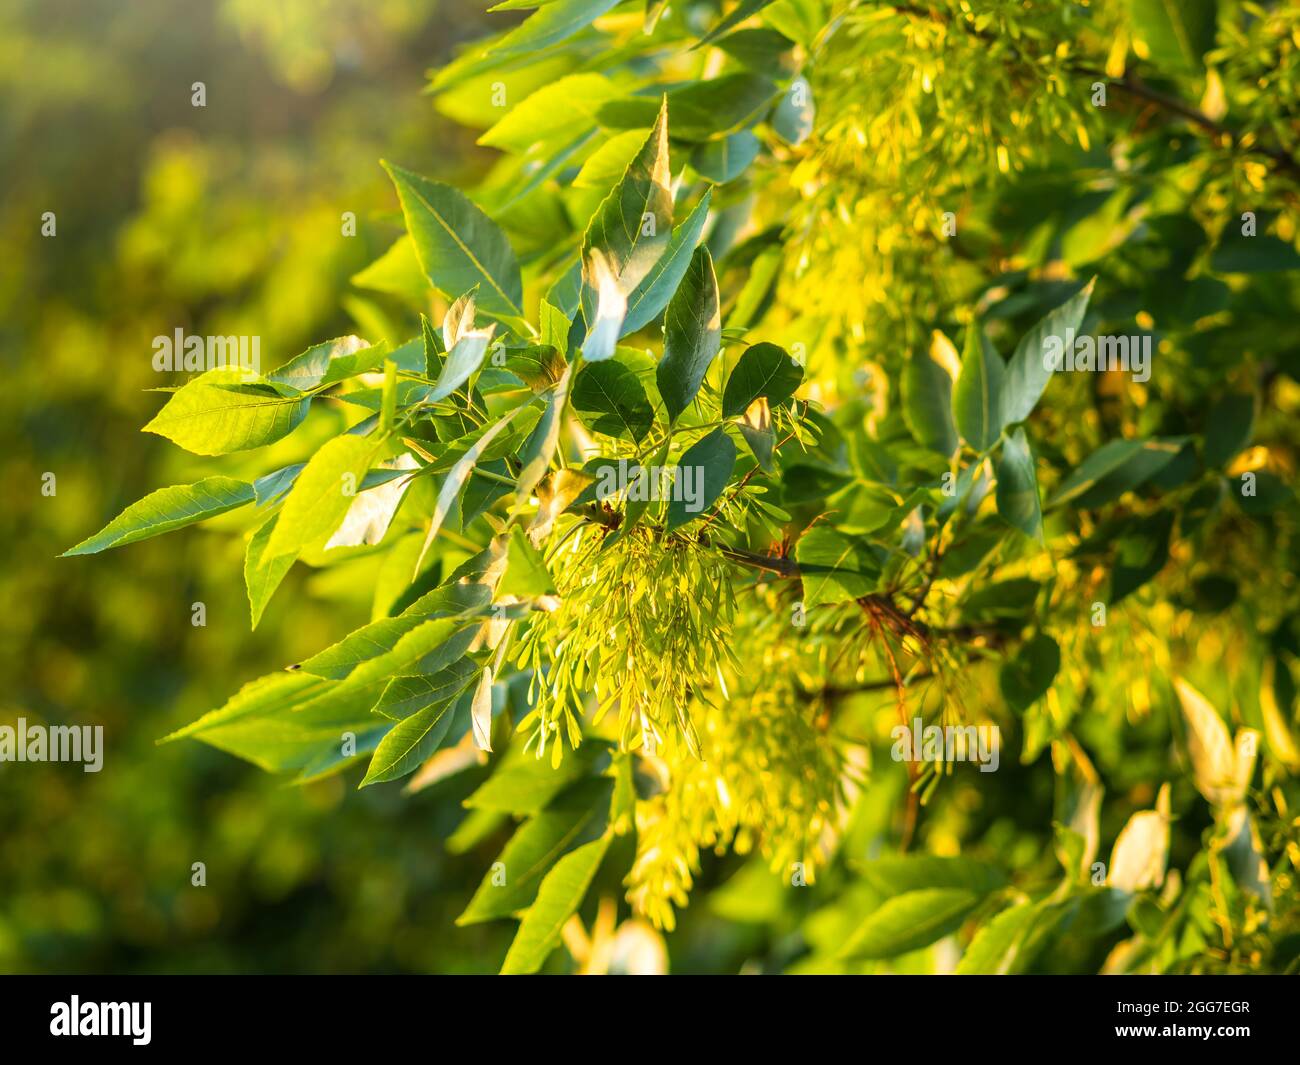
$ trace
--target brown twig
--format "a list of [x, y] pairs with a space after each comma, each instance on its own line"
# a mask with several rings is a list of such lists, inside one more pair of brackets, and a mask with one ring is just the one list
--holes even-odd
[[[807, 690], [803, 694], [811, 698], [826, 697], [837, 698], [894, 688], [896, 684], [894, 677], [871, 681], [860, 685], [844, 686], [827, 685], [817, 689]], [[903, 679], [906, 687], [916, 682], [935, 677], [935, 672], [927, 671]]]

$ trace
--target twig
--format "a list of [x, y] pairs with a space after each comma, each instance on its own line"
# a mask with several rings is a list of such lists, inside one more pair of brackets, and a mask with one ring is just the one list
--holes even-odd
[[[804, 690], [803, 695], [812, 698], [823, 696], [835, 698], [894, 688], [897, 682], [891, 677], [868, 682], [862, 685], [842, 686], [826, 686], [816, 689]], [[905, 687], [922, 680], [932, 678], [937, 675], [929, 670], [902, 678]]]

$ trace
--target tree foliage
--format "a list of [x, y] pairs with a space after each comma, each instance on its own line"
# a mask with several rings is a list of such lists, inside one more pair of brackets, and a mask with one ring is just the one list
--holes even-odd
[[[779, 962], [805, 972], [938, 963], [932, 945], [955, 935], [958, 972], [1285, 970], [1300, 958], [1294, 669], [1300, 645], [1292, 475], [1296, 459], [1296, 105], [1300, 12], [1285, 4], [1018, 3], [632, 3], [551, 0], [502, 6], [501, 30], [433, 74], [433, 100], [500, 154], [481, 183], [463, 190], [387, 162], [406, 231], [356, 284], [407, 309], [370, 317], [369, 337], [328, 341], [270, 375], [215, 370], [175, 390], [147, 428], [199, 455], [266, 447], [309, 420], [337, 427], [323, 447], [248, 484], [222, 475], [148, 495], [70, 553], [102, 551], [240, 507], [248, 520], [247, 582], [254, 624], [288, 568], [381, 555], [371, 621], [288, 672], [248, 683], [225, 705], [181, 731], [301, 781], [364, 763], [363, 787], [407, 777], [426, 787], [490, 752], [491, 776], [470, 799], [461, 845], [510, 834], [460, 921], [521, 917], [505, 972], [540, 969], [593, 885], [619, 883], [632, 913], [671, 930], [711, 852], [755, 853], [793, 891], [802, 951]], [[927, 725], [998, 727], [1004, 757], [996, 774], [975, 771], [965, 739], [936, 758], [894, 754], [894, 728]], [[1152, 353], [1148, 373], [1055, 371], [1043, 358], [1052, 339], [1124, 336]]]

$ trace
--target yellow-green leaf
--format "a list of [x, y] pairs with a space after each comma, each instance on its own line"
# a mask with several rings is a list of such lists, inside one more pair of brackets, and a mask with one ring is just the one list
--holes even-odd
[[504, 975], [536, 973], [559, 941], [563, 926], [582, 902], [608, 850], [612, 836], [607, 834], [578, 848], [560, 860], [543, 879], [536, 899], [525, 915], [500, 972]]
[[62, 557], [96, 553], [107, 549], [141, 541], [227, 512], [245, 505], [254, 499], [253, 486], [225, 476], [213, 476], [191, 484], [158, 489], [129, 506], [96, 534], [63, 553]]

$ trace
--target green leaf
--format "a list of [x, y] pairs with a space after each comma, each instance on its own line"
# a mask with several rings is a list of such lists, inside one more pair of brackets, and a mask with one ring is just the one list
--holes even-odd
[[711, 43], [732, 29], [753, 16], [773, 2], [773, 0], [741, 0], [738, 4], [711, 29], [693, 48], [699, 48]]
[[509, 915], [530, 906], [536, 896], [543, 877], [560, 857], [593, 838], [603, 835], [612, 791], [612, 780], [599, 779], [583, 781], [563, 793], [551, 806], [520, 826], [498, 858], [499, 868], [488, 872], [466, 909], [457, 919], [457, 925], [466, 925]]
[[1015, 424], [1026, 419], [1039, 401], [1054, 371], [1044, 360], [1049, 349], [1048, 338], [1054, 338], [1063, 347], [1068, 337], [1072, 338], [1083, 322], [1094, 283], [1090, 282], [1075, 295], [1044, 317], [1020, 340], [1006, 368], [1002, 386], [1002, 416], [1004, 424]]
[[586, 365], [578, 375], [573, 388], [572, 405], [583, 421], [592, 431], [618, 438], [630, 439], [639, 443], [653, 424], [654, 413], [643, 387], [633, 370], [622, 362], [611, 360]]
[[[597, 209], [584, 234], [582, 245], [584, 292], [584, 311], [592, 310], [589, 303], [600, 290], [596, 258], [602, 259], [619, 291], [626, 297], [645, 278], [667, 248], [671, 233], [673, 204], [670, 187], [667, 101], [661, 105], [652, 131], [618, 183]], [[588, 324], [594, 323], [594, 313], [587, 313]]]
[[[440, 588], [420, 598], [399, 616], [374, 621], [352, 632], [339, 641], [301, 663], [299, 669], [333, 679], [344, 679], [363, 663], [374, 660], [395, 650], [400, 640], [427, 622], [454, 619], [472, 619], [483, 614], [492, 600], [491, 588], [483, 584], [457, 584]], [[454, 633], [459, 626], [451, 625], [442, 630], [447, 635]]]
[[383, 344], [372, 346], [361, 338], [349, 335], [315, 345], [268, 375], [268, 380], [281, 383], [303, 392], [331, 384], [375, 369], [382, 364], [387, 353], [387, 345]]
[[729, 483], [737, 455], [737, 448], [723, 429], [718, 428], [699, 440], [679, 458], [672, 498], [667, 508], [666, 527], [671, 530], [698, 518], [710, 509]]
[[421, 324], [421, 342], [424, 374], [431, 380], [436, 380], [440, 374], [445, 360], [445, 350], [441, 340], [428, 317], [421, 312], [420, 318]]
[[855, 863], [863, 878], [878, 893], [887, 898], [924, 889], [937, 888], [961, 889], [978, 896], [984, 896], [1006, 885], [1006, 875], [996, 866], [962, 856], [944, 857], [928, 855], [887, 855], [872, 860]]
[[773, 456], [775, 445], [775, 433], [772, 427], [770, 409], [766, 398], [760, 397], [741, 417], [736, 426], [749, 447], [760, 467], [767, 473], [774, 471]]
[[396, 186], [406, 222], [422, 267], [434, 286], [450, 297], [457, 297], [478, 286], [477, 305], [488, 314], [516, 316], [521, 315], [522, 287], [518, 263], [504, 232], [460, 191], [385, 162], [384, 166]]
[[285, 501], [278, 520], [266, 546], [264, 558], [271, 559], [283, 555], [296, 555], [308, 545], [333, 533], [348, 512], [363, 479], [381, 445], [372, 439], [347, 434], [334, 438], [321, 447], [298, 476]]
[[[559, 383], [547, 395], [546, 406], [542, 415], [524, 445], [519, 456], [522, 466], [517, 482], [516, 493], [526, 499], [534, 490], [548, 469], [558, 446], [563, 417], [568, 398], [571, 368], [566, 364]], [[594, 364], [600, 366], [611, 365], [607, 363]]]
[[602, 104], [619, 94], [609, 79], [599, 74], [584, 73], [566, 76], [540, 88], [511, 109], [501, 120], [479, 138], [479, 144], [521, 154], [536, 146], [559, 141], [568, 142], [585, 130], [595, 127], [597, 111]]
[[695, 148], [690, 157], [691, 166], [703, 177], [716, 184], [725, 184], [739, 177], [753, 162], [760, 150], [761, 143], [753, 133], [746, 129], [719, 139], [708, 141]]
[[770, 408], [778, 407], [791, 397], [802, 381], [803, 369], [782, 348], [770, 343], [760, 343], [747, 348], [735, 365], [725, 385], [723, 396], [723, 416], [729, 418], [743, 413], [760, 396], [767, 397]]
[[673, 230], [666, 249], [648, 273], [628, 297], [626, 313], [619, 336], [627, 336], [648, 324], [664, 311], [688, 269], [705, 224], [711, 202], [712, 188], [708, 188], [686, 220]]
[[1029, 934], [1044, 904], [1027, 902], [1008, 907], [980, 928], [955, 969], [957, 975], [1002, 975], [1023, 971], [1033, 959], [1033, 953], [1029, 948]]
[[675, 135], [687, 140], [701, 140], [741, 130], [754, 124], [768, 111], [779, 90], [778, 84], [763, 75], [747, 71], [737, 71], [708, 80], [688, 84], [670, 93], [669, 102], [674, 114]]
[[277, 588], [296, 560], [297, 554], [286, 554], [268, 558], [266, 550], [280, 514], [276, 512], [254, 532], [246, 548], [244, 568], [245, 584], [250, 607], [251, 627], [256, 629], [267, 604]]
[[247, 483], [223, 476], [213, 476], [188, 485], [181, 485], [159, 489], [130, 505], [96, 534], [64, 552], [60, 557], [98, 553], [109, 548], [127, 545], [180, 528], [228, 512], [254, 501], [254, 488]]
[[1013, 657], [1004, 663], [1000, 672], [1000, 687], [1008, 703], [1013, 709], [1022, 712], [1046, 694], [1058, 674], [1061, 659], [1059, 646], [1053, 638], [1040, 632], [1023, 645]]
[[952, 414], [952, 380], [947, 371], [925, 352], [914, 352], [907, 362], [902, 382], [903, 417], [917, 443], [948, 457], [957, 449], [959, 441]]
[[1239, 807], [1225, 817], [1225, 833], [1227, 837], [1223, 850], [1234, 882], [1241, 888], [1258, 898], [1269, 911], [1273, 910], [1273, 896], [1271, 876], [1264, 846], [1258, 828], [1247, 809]]
[[530, 974], [538, 970], [559, 941], [563, 926], [582, 902], [608, 850], [612, 836], [608, 833], [564, 856], [542, 880], [536, 900], [524, 916], [501, 970], [502, 975]]
[[999, 515], [1009, 524], [1033, 538], [1042, 539], [1042, 516], [1034, 458], [1023, 429], [1018, 427], [1005, 438], [996, 467], [996, 500]]
[[[577, 315], [580, 306], [582, 290], [582, 261], [580, 255], [574, 258], [568, 268], [556, 278], [547, 291], [545, 302], [551, 305], [572, 322]], [[543, 337], [543, 342], [557, 343], [553, 335], [550, 339]]]
[[400, 639], [431, 618], [409, 612], [396, 617], [382, 618], [353, 631], [337, 642], [298, 664], [298, 669], [321, 677], [336, 680], [344, 679], [363, 663], [391, 651]]
[[[756, 324], [767, 310], [780, 275], [784, 258], [783, 248], [776, 246], [770, 246], [756, 256], [750, 265], [748, 275], [742, 288], [732, 304], [728, 318], [723, 325], [725, 329], [742, 333]], [[709, 244], [712, 249], [715, 235], [710, 235]]]
[[[519, 348], [507, 348], [504, 368], [524, 382], [533, 392], [539, 394], [555, 387], [563, 378], [567, 365], [562, 352], [550, 343], [542, 343]], [[564, 325], [566, 335], [568, 323], [559, 312], [555, 311]]]
[[608, 190], [621, 178], [643, 145], [650, 132], [648, 128], [625, 130], [613, 136], [587, 158], [582, 167], [571, 183], [573, 188]]
[[1086, 458], [1059, 487], [1047, 505], [1049, 509], [1069, 503], [1080, 509], [1100, 506], [1139, 486], [1157, 473], [1175, 457], [1187, 441], [1184, 437], [1140, 440], [1120, 439], [1109, 441]]
[[402, 719], [387, 732], [375, 751], [360, 787], [396, 779], [415, 771], [443, 742], [453, 719], [455, 707], [452, 700], [445, 699], [425, 707]]
[[252, 485], [257, 506], [262, 508], [279, 501], [291, 488], [297, 477], [305, 467], [305, 463], [297, 463], [281, 468], [254, 481]]
[[690, 404], [698, 392], [710, 364], [719, 351], [721, 328], [718, 288], [712, 260], [707, 248], [701, 247], [693, 255], [687, 272], [668, 306], [665, 319], [664, 353], [656, 372], [656, 381], [672, 424]]
[[887, 900], [866, 919], [851, 935], [841, 951], [841, 957], [848, 959], [878, 959], [894, 957], [929, 945], [957, 930], [980, 901], [980, 897], [968, 891], [948, 888], [934, 888], [909, 892]]
[[[386, 683], [394, 676], [437, 672], [463, 656], [481, 631], [482, 622], [462, 619], [421, 620], [412, 628], [398, 637], [390, 649], [361, 661], [352, 668], [340, 686], [340, 690], [373, 689]], [[382, 690], [373, 690], [371, 704], [381, 696]]]
[[667, 0], [646, 0], [645, 13], [643, 24], [643, 32], [647, 35], [653, 34], [661, 17], [665, 13], [667, 6]]
[[1210, 267], [1215, 273], [1235, 273], [1254, 274], [1287, 272], [1300, 269], [1300, 256], [1293, 242], [1262, 232], [1250, 236], [1240, 233], [1237, 226], [1230, 224], [1223, 232], [1211, 258]]
[[415, 574], [419, 572], [431, 545], [477, 462], [484, 456], [492, 442], [524, 408], [520, 407], [510, 412], [486, 429], [478, 439], [451, 468], [444, 477], [421, 551], [417, 559]]
[[436, 704], [450, 701], [465, 689], [477, 674], [477, 667], [470, 658], [462, 658], [435, 673], [396, 677], [389, 681], [372, 712], [399, 722]]
[[170, 740], [192, 737], [247, 760], [270, 772], [301, 770], [328, 760], [336, 768], [347, 763], [340, 753], [348, 733], [355, 738], [357, 758], [374, 749], [390, 723], [378, 722], [368, 713], [371, 696], [363, 691], [330, 700], [318, 698], [332, 690], [331, 682], [300, 673], [279, 673], [246, 684], [225, 705], [165, 739]]
[[[668, 92], [668, 104], [673, 116], [673, 135], [676, 140], [703, 141], [751, 126], [769, 109], [779, 90], [776, 83], [757, 73], [745, 71], [728, 73], [713, 79], [687, 83]], [[602, 106], [598, 116], [602, 125], [614, 129], [626, 129], [649, 124], [653, 120], [655, 102], [643, 94], [608, 102]]]
[[392, 431], [396, 417], [397, 397], [397, 364], [390, 359], [385, 359], [384, 364], [384, 377], [381, 395], [380, 420], [380, 431], [386, 435]]
[[834, 494], [853, 481], [852, 475], [844, 470], [816, 462], [789, 461], [782, 468], [782, 505], [822, 500]]
[[486, 54], [498, 58], [533, 53], [561, 42], [589, 25], [616, 5], [619, 0], [550, 0], [499, 42], [490, 48]]
[[288, 435], [306, 416], [311, 399], [290, 389], [290, 395], [285, 395], [260, 378], [241, 370], [214, 369], [189, 382], [173, 394], [162, 409], [142, 430], [164, 436], [192, 453], [204, 455], [219, 455], [262, 447]]
[[1174, 457], [1146, 481], [1151, 489], [1162, 493], [1168, 493], [1192, 480], [1201, 470], [1202, 464], [1198, 459], [1190, 438], [1186, 438], [1187, 442], [1175, 453]]
[[494, 327], [482, 330], [476, 329], [468, 331], [457, 339], [442, 365], [438, 379], [427, 398], [429, 402], [437, 402], [444, 399], [465, 384], [474, 373], [478, 371], [488, 350]]
[[1255, 517], [1266, 515], [1282, 507], [1290, 504], [1295, 497], [1292, 489], [1280, 476], [1266, 469], [1246, 472], [1238, 477], [1228, 479], [1231, 495], [1245, 514]]
[[803, 600], [807, 609], [823, 604], [831, 604], [857, 598], [875, 591], [881, 574], [881, 563], [863, 542], [843, 535], [826, 525], [817, 525], [805, 532], [796, 545], [795, 556], [802, 573]]
[[772, 128], [782, 140], [793, 146], [801, 145], [812, 132], [815, 118], [815, 109], [811, 87], [804, 77], [795, 77], [768, 119]]
[[1002, 394], [1004, 367], [1000, 357], [985, 341], [979, 323], [973, 319], [968, 328], [960, 372], [953, 389], [953, 409], [956, 425], [962, 436], [976, 452], [985, 452], [997, 442], [1003, 425], [1002, 408]]
[[543, 809], [558, 795], [580, 779], [591, 775], [609, 761], [609, 745], [597, 740], [584, 740], [582, 746], [565, 756], [559, 767], [553, 767], [549, 759], [541, 759], [517, 746], [513, 747], [493, 773], [464, 803], [468, 808], [522, 816], [535, 814]]
[[795, 54], [795, 42], [776, 30], [765, 26], [738, 30], [717, 41], [716, 46], [747, 68], [763, 73], [783, 77], [797, 73], [799, 62]]
[[1154, 63], [1169, 72], [1194, 72], [1202, 69], [1204, 53], [1213, 47], [1216, 33], [1217, 0], [1127, 0], [1134, 38]]
[[1224, 395], [1212, 407], [1206, 419], [1204, 446], [1204, 459], [1207, 466], [1214, 467], [1222, 466], [1249, 444], [1253, 431], [1256, 413], [1255, 397], [1251, 392]]
[[414, 304], [423, 303], [428, 293], [428, 282], [419, 263], [414, 244], [409, 233], [403, 233], [380, 258], [350, 278], [352, 284], [359, 287], [400, 296]]
[[476, 314], [476, 296], [478, 285], [453, 300], [444, 313], [441, 325], [442, 350], [449, 353], [462, 337], [469, 334], [475, 328]]
[[497, 587], [497, 596], [513, 595], [525, 599], [556, 593], [555, 584], [542, 555], [528, 540], [521, 525], [516, 524], [511, 527], [507, 544], [507, 561], [505, 571]]
[[[539, 315], [539, 337], [542, 345], [548, 345], [556, 350], [561, 361], [567, 361], [568, 351], [568, 339], [572, 326], [572, 320], [567, 314], [547, 298], [543, 298], [540, 304]], [[553, 374], [556, 384], [563, 372], [562, 367]], [[575, 262], [575, 267], [581, 265]]]
[[1169, 556], [1169, 542], [1175, 518], [1171, 511], [1161, 511], [1149, 517], [1134, 522], [1119, 539], [1111, 580], [1109, 602], [1114, 605], [1152, 579], [1164, 568]]

